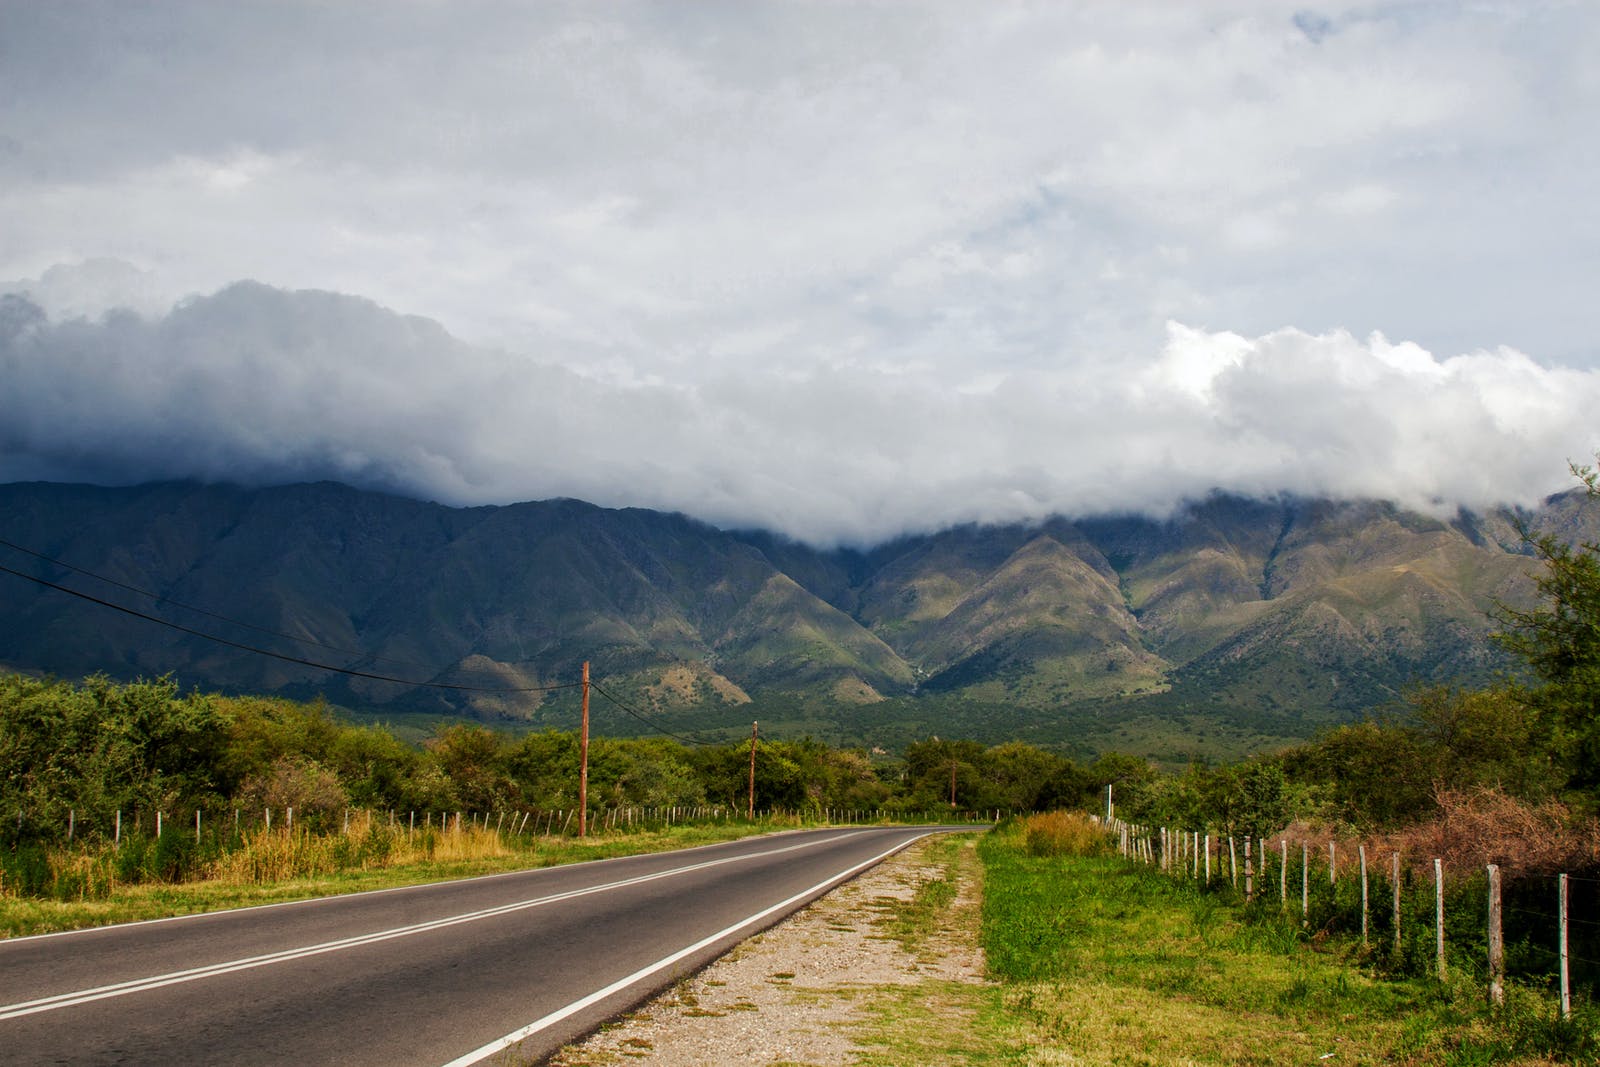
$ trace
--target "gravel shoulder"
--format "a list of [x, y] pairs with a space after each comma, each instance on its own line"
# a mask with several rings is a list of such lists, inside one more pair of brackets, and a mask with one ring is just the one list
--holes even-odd
[[885, 1024], [910, 997], [926, 996], [946, 1002], [940, 1017], [958, 1027], [971, 1006], [947, 995], [950, 988], [983, 984], [983, 960], [977, 937], [981, 885], [973, 835], [927, 838], [842, 886], [586, 1040], [563, 1049], [548, 1062], [556, 1067], [579, 1067], [639, 1063], [671, 1067], [702, 1067], [709, 1064], [826, 1065], [868, 1062], [894, 1037], [884, 1035]]

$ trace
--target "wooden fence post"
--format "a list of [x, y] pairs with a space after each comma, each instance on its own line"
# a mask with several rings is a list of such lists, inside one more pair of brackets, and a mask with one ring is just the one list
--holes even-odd
[[1361, 891], [1361, 925], [1363, 946], [1367, 945], [1369, 933], [1369, 916], [1368, 877], [1367, 863], [1365, 846], [1362, 844], [1358, 846]]
[[1237, 890], [1238, 882], [1238, 878], [1237, 859], [1235, 847], [1235, 840], [1231, 834], [1228, 840], [1229, 844], [1230, 874], [1231, 885]]
[[1286, 908], [1287, 902], [1287, 843], [1286, 838], [1280, 838], [1280, 904], [1282, 908]]
[[1335, 885], [1337, 876], [1336, 853], [1336, 841], [1329, 840], [1329, 875], [1330, 885]]
[[1394, 944], [1396, 955], [1400, 952], [1402, 945], [1402, 904], [1400, 855], [1397, 851], [1392, 856], [1393, 908]]
[[1309, 907], [1309, 845], [1302, 843], [1302, 913], [1303, 919], [1308, 917]]
[[1488, 881], [1488, 945], [1489, 983], [1488, 992], [1490, 1004], [1495, 1008], [1504, 1004], [1504, 965], [1503, 920], [1501, 904], [1501, 879], [1499, 865], [1489, 863], [1487, 867]]
[[1558, 885], [1559, 968], [1560, 994], [1560, 1010], [1563, 1021], [1570, 1018], [1571, 1006], [1568, 946], [1568, 875], [1562, 872], [1559, 876]]
[[1435, 885], [1436, 951], [1438, 977], [1442, 982], [1446, 977], [1444, 910], [1444, 897], [1442, 867], [1442, 859], [1434, 858]]
[[1254, 894], [1254, 852], [1251, 835], [1246, 835], [1244, 840], [1245, 864], [1245, 898], [1247, 902], [1253, 900]]

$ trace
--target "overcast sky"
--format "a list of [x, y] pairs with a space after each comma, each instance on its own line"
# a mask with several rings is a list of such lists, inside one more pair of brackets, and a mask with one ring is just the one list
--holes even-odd
[[1433, 510], [1527, 502], [1570, 483], [1564, 465], [1600, 447], [1600, 151], [1600, 5], [1592, 3], [666, 3], [0, 3], [0, 291], [20, 294], [0, 311], [0, 479], [229, 478], [261, 483], [325, 476], [465, 504], [572, 495], [606, 504], [679, 509], [723, 525], [764, 525], [811, 541], [859, 543], [961, 521], [1168, 507], [1211, 490], [1381, 496]]

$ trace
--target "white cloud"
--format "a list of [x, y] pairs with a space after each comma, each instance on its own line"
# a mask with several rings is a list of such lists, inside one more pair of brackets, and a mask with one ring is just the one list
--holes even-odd
[[[1370, 491], [1416, 499], [1528, 497], [1589, 446], [1570, 408], [1600, 364], [1600, 305], [1590, 291], [1600, 218], [1591, 208], [1600, 118], [1600, 7], [1554, 1], [1507, 5], [1233, 0], [1076, 5], [943, 2], [460, 5], [104, 3], [8, 5], [0, 77], [0, 273], [51, 313], [47, 336], [61, 366], [101, 375], [57, 412], [97, 412], [79, 447], [24, 420], [6, 470], [115, 470], [123, 431], [141, 470], [282, 477], [314, 470], [471, 500], [557, 493], [683, 508], [723, 521], [762, 522], [813, 537], [872, 538], [909, 524], [1164, 502], [1211, 487]], [[474, 347], [399, 332], [341, 307], [273, 312], [306, 326], [305, 349], [207, 330], [254, 305], [236, 293], [161, 316], [183, 294], [212, 293], [236, 278], [361, 295], [438, 321]], [[116, 361], [134, 357], [172, 377], [158, 393]], [[67, 325], [121, 306], [149, 321]], [[109, 400], [112, 382], [130, 396], [125, 416]], [[428, 387], [390, 398], [395, 378]], [[68, 388], [58, 367], [38, 387]]]
[[[1275, 0], [1098, 5], [810, 4], [448, 6], [211, 4], [14, 5], [0, 92], [9, 102], [0, 201], [8, 226], [0, 277], [28, 278], [59, 262], [114, 255], [154, 270], [172, 292], [210, 291], [238, 277], [357, 293], [439, 319], [468, 340], [547, 352], [555, 359], [683, 374], [733, 361], [826, 362], [870, 348], [878, 359], [945, 366], [958, 378], [973, 364], [1029, 367], [1157, 343], [1169, 317], [1255, 334], [1281, 327], [1380, 329], [1446, 351], [1506, 343], [1564, 363], [1599, 361], [1600, 306], [1573, 286], [1600, 234], [1588, 205], [1600, 96], [1588, 59], [1600, 37], [1600, 10], [1573, 4], [1444, 5], [1329, 3], [1312, 10]], [[776, 353], [720, 342], [764, 331], [773, 321], [805, 324]]]
[[1007, 521], [1118, 510], [1162, 512], [1212, 489], [1380, 497], [1431, 510], [1533, 502], [1565, 481], [1565, 464], [1600, 445], [1589, 415], [1600, 401], [1600, 371], [1551, 370], [1512, 350], [1481, 351], [1440, 359], [1412, 344], [1288, 330], [1253, 338], [1170, 324], [1165, 346], [1114, 366], [1074, 363], [995, 376], [982, 389], [950, 390], [938, 376], [857, 366], [725, 368], [693, 384], [606, 380], [517, 355], [465, 345], [430, 320], [400, 316], [358, 298], [240, 284], [151, 320], [125, 313], [53, 323], [26, 303], [12, 302], [0, 336], [0, 370], [9, 386], [0, 399], [0, 476], [123, 481], [184, 477], [270, 482], [328, 477], [464, 504], [562, 496], [683, 511], [723, 525], [768, 527], [810, 541], [863, 543], [965, 521]]

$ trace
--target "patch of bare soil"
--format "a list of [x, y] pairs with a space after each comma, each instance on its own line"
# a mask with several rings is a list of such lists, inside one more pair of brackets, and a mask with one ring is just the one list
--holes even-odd
[[[661, 1067], [703, 1067], [711, 1064], [828, 1065], [849, 1063], [860, 1046], [851, 1037], [875, 995], [937, 981], [982, 981], [983, 962], [972, 922], [939, 921], [913, 932], [896, 921], [922, 884], [948, 876], [944, 866], [929, 861], [929, 840], [893, 857], [738, 948], [628, 1016], [558, 1054], [549, 1062], [556, 1067], [587, 1067], [640, 1062]], [[975, 914], [977, 890], [972, 878], [961, 876], [949, 916]]]

